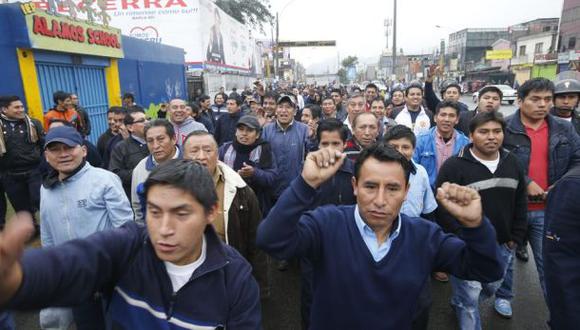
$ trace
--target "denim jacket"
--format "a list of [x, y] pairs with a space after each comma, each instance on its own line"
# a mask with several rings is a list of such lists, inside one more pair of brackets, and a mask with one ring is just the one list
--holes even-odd
[[[413, 156], [413, 160], [424, 167], [428, 174], [431, 187], [434, 187], [437, 176], [437, 163], [436, 140], [436, 127], [432, 127], [429, 131], [420, 134], [417, 138], [416, 148]], [[469, 144], [469, 139], [459, 131], [455, 129], [456, 138], [453, 150], [452, 156], [458, 154], [461, 149], [466, 145]]]

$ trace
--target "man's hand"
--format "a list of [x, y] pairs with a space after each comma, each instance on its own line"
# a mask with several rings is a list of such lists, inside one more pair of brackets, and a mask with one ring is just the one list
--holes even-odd
[[433, 82], [435, 76], [441, 74], [441, 68], [437, 65], [433, 64], [429, 66], [429, 67], [425, 81], [431, 83]]
[[239, 175], [244, 178], [250, 178], [254, 176], [255, 172], [255, 168], [249, 165], [244, 162], [243, 165], [243, 166], [238, 172]]
[[0, 232], [0, 305], [6, 302], [13, 296], [20, 286], [22, 281], [22, 270], [19, 261], [26, 243], [32, 236], [34, 232], [34, 228], [32, 222], [32, 216], [26, 212], [19, 212], [12, 217], [5, 227], [4, 231]]
[[324, 182], [334, 175], [342, 165], [346, 156], [347, 155], [336, 150], [325, 148], [323, 148], [315, 152], [309, 153], [306, 158], [301, 175], [308, 185], [315, 189], [316, 189]]
[[122, 137], [125, 141], [125, 139], [129, 138], [130, 134], [126, 126], [124, 124], [119, 127], [119, 133]]
[[437, 199], [446, 210], [465, 227], [475, 227], [479, 226], [482, 220], [482, 209], [481, 198], [477, 191], [471, 188], [446, 182], [442, 186], [437, 189]]
[[538, 184], [533, 181], [532, 181], [527, 185], [528, 200], [541, 202], [545, 200], [547, 194]]

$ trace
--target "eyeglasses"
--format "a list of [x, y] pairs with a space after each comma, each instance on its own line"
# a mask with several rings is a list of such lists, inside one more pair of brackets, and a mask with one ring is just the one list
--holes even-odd
[[133, 121], [133, 124], [143, 123], [147, 122], [147, 119], [141, 119]]

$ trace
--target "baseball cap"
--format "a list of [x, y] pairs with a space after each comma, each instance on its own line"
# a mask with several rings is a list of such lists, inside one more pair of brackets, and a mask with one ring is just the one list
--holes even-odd
[[54, 142], [59, 142], [65, 144], [70, 147], [74, 147], [78, 145], [83, 145], [83, 139], [82, 137], [75, 128], [68, 126], [59, 126], [49, 130], [45, 138], [45, 142], [44, 147], [45, 148], [50, 144]]
[[244, 115], [246, 116], [241, 117], [236, 125], [236, 127], [238, 127], [242, 125], [244, 125], [252, 129], [259, 131], [261, 130], [261, 126], [256, 116], [250, 115]]
[[283, 102], [288, 102], [292, 104], [294, 106], [296, 106], [296, 102], [294, 96], [285, 94], [279, 97], [277, 101], [277, 104], [281, 104]]

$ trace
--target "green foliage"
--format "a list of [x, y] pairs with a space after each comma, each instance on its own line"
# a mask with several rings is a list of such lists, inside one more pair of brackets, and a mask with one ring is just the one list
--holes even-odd
[[343, 59], [341, 63], [343, 68], [348, 68], [352, 66], [356, 66], [358, 63], [358, 58], [355, 56], [349, 56], [344, 59]]
[[346, 70], [344, 68], [340, 68], [337, 73], [339, 77], [340, 81], [340, 83], [345, 84], [349, 83], [348, 82]]
[[263, 24], [269, 24], [273, 21], [274, 17], [270, 11], [270, 7], [269, 0], [216, 0], [215, 4], [229, 15], [240, 22], [254, 28], [259, 28], [263, 33]]

